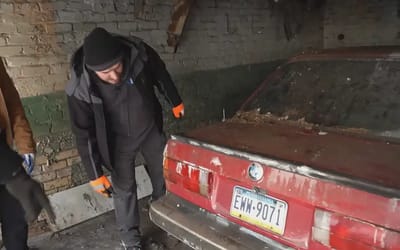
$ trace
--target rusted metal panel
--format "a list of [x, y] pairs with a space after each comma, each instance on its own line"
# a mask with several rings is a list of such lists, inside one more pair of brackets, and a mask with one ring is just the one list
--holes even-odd
[[182, 35], [183, 29], [187, 19], [191, 7], [193, 2], [193, 0], [175, 0], [173, 13], [172, 14], [171, 19], [171, 23], [169, 24], [168, 31], [168, 37], [167, 42], [168, 46], [173, 47], [175, 52], [179, 43], [179, 40]]
[[321, 134], [317, 131], [284, 124], [258, 124], [221, 123], [207, 127], [191, 131], [187, 133], [188, 136], [199, 140], [208, 142], [215, 145], [222, 145], [226, 147], [274, 158], [305, 165], [310, 166], [314, 169], [337, 174], [389, 188], [400, 190], [400, 170], [399, 166], [400, 158], [400, 145], [396, 143], [391, 143], [381, 140], [376, 140], [342, 134], [331, 132]]

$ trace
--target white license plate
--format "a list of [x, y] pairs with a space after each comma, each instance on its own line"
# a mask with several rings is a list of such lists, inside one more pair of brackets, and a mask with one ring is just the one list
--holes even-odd
[[242, 187], [235, 186], [233, 192], [230, 211], [231, 216], [235, 217], [254, 225], [269, 230], [278, 234], [283, 235], [285, 227], [288, 206], [286, 202], [267, 195], [263, 195]]

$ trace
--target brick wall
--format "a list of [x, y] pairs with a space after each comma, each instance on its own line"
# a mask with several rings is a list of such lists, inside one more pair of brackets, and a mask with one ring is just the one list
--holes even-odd
[[[113, 32], [128, 36], [133, 35], [141, 37], [158, 51], [165, 62], [183, 96], [187, 109], [187, 120], [181, 126], [191, 126], [222, 116], [222, 108], [234, 109], [245, 95], [263, 78], [270, 66], [259, 63], [281, 59], [310, 47], [322, 48], [322, 15], [309, 14], [305, 16], [305, 23], [300, 34], [290, 41], [286, 40], [283, 29], [282, 18], [278, 13], [272, 13], [265, 0], [201, 0], [195, 2], [186, 24], [184, 33], [176, 54], [167, 44], [167, 28], [169, 24], [173, 0], [0, 0], [0, 55], [6, 63], [7, 69], [23, 99], [23, 103], [29, 120], [33, 128], [38, 150], [34, 177], [42, 183], [48, 194], [61, 191], [88, 181], [75, 148], [73, 137], [69, 128], [69, 122], [63, 90], [68, 79], [68, 63], [72, 53], [81, 44], [86, 34], [95, 27], [104, 27]], [[31, 232], [41, 232], [46, 230], [46, 224], [41, 216], [38, 223], [32, 227]], [[175, 125], [167, 118], [167, 130]], [[237, 65], [243, 67], [222, 70]], [[235, 106], [228, 106], [231, 101]]]
[[367, 0], [363, 1], [355, 0], [339, 1], [331, 0], [327, 0], [326, 3], [324, 19], [324, 47], [328, 48], [344, 46], [358, 46], [381, 45], [400, 45], [400, 18], [399, 1], [395, 0], [387, 0], [383, 1], [377, 0]]
[[[69, 0], [50, 1], [46, 0], [1, 0], [0, 5], [0, 54], [6, 62], [7, 69], [14, 81], [23, 101], [38, 144], [38, 164], [42, 167], [37, 169], [34, 175], [43, 182], [45, 188], [50, 194], [80, 183], [79, 179], [84, 177], [77, 177], [72, 180], [68, 179], [71, 174], [71, 167], [82, 169], [76, 155], [71, 155], [74, 160], [70, 162], [59, 157], [64, 151], [73, 152], [74, 146], [68, 123], [68, 114], [62, 92], [68, 79], [68, 62], [72, 53], [81, 43], [86, 34], [95, 27], [100, 26], [118, 34], [139, 36], [154, 47], [165, 61], [170, 72], [175, 76], [195, 71], [230, 67], [236, 65], [246, 65], [284, 58], [305, 48], [322, 46], [322, 35], [320, 15], [307, 15], [303, 31], [294, 39], [288, 42], [284, 35], [281, 15], [270, 12], [267, 1], [261, 0], [246, 1], [242, 0], [204, 0], [195, 2], [187, 22], [183, 38], [176, 53], [167, 45], [166, 31], [170, 20], [173, 1], [157, 0]], [[192, 99], [189, 85], [185, 87], [185, 100]], [[41, 159], [48, 159], [43, 166]], [[182, 84], [178, 83], [178, 87], [183, 90]]]
[[[166, 32], [170, 19], [172, 0], [95, 0], [50, 1], [46, 0], [2, 0], [0, 4], [0, 31], [0, 55], [6, 58], [6, 62], [18, 88], [23, 97], [48, 93], [63, 89], [68, 73], [68, 59], [76, 47], [81, 44], [85, 35], [96, 26], [102, 26], [113, 32], [125, 35], [135, 35], [141, 37], [155, 48], [166, 62], [172, 73], [183, 73], [198, 70], [221, 68], [237, 65], [268, 61], [286, 57], [306, 47], [321, 47], [321, 27], [313, 18], [307, 17], [312, 24], [298, 38], [288, 42], [284, 36], [280, 15], [272, 15], [265, 0], [256, 0], [249, 1], [241, 0], [208, 0], [196, 1], [191, 11], [185, 30], [184, 37], [176, 54], [166, 44], [167, 39]], [[138, 6], [137, 2], [144, 2], [144, 6]]]

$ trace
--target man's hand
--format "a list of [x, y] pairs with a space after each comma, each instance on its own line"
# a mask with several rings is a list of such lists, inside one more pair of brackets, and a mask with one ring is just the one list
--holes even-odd
[[184, 104], [182, 103], [178, 105], [173, 108], [172, 110], [174, 117], [178, 119], [184, 116]]
[[42, 209], [46, 211], [51, 223], [55, 224], [55, 216], [49, 201], [41, 187], [39, 183], [29, 177], [22, 168], [16, 175], [6, 182], [6, 188], [9, 192], [12, 195], [19, 201], [23, 208], [25, 212], [25, 218], [28, 223], [33, 222], [38, 216]]
[[94, 190], [104, 196], [109, 198], [112, 197], [113, 189], [110, 182], [107, 177], [103, 175], [97, 179], [96, 180], [90, 181], [90, 185], [92, 186]]
[[34, 158], [34, 154], [32, 153], [28, 153], [26, 154], [23, 155], [24, 162], [23, 160], [23, 165], [28, 175], [31, 175], [34, 169], [34, 162], [35, 164]]

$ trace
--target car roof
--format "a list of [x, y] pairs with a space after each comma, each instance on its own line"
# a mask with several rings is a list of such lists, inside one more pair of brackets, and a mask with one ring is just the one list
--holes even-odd
[[364, 47], [352, 47], [336, 48], [328, 49], [312, 50], [314, 49], [304, 51], [297, 55], [289, 58], [288, 63], [296, 62], [300, 61], [331, 60], [400, 60], [400, 46], [366, 46]]

